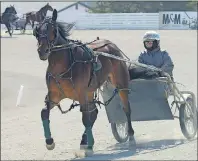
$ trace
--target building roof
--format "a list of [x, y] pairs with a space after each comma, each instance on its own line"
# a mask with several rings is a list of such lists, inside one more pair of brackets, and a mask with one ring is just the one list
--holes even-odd
[[58, 11], [58, 13], [68, 9], [68, 8], [72, 7], [76, 5], [80, 5], [85, 7], [86, 8], [91, 9], [89, 10], [93, 10], [94, 9], [89, 6], [81, 2], [77, 2], [75, 3], [74, 3], [63, 8]]

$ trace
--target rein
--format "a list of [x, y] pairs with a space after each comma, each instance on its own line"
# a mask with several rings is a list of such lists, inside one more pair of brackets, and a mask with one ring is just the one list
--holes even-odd
[[[54, 51], [58, 51], [71, 48], [71, 46], [74, 44], [64, 44], [60, 45], [57, 45], [52, 47], [50, 51], [53, 52]], [[76, 46], [77, 47], [82, 47], [82, 46], [90, 44], [98, 40], [94, 40], [90, 42], [84, 43], [82, 43], [79, 45], [75, 44], [77, 43], [81, 43], [78, 41], [76, 41], [74, 40], [68, 39], [69, 42], [73, 42]]]

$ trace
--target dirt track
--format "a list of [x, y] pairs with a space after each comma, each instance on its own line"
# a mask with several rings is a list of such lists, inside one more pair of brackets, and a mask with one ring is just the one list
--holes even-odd
[[[12, 159], [19, 160], [31, 159], [42, 160], [56, 159], [57, 160], [70, 160], [74, 158], [73, 151], [78, 149], [81, 136], [84, 128], [81, 122], [81, 114], [77, 108], [66, 115], [61, 115], [58, 109], [53, 109], [50, 115], [52, 136], [54, 137], [56, 144], [56, 148], [52, 151], [47, 151], [45, 147], [43, 131], [40, 116], [40, 112], [44, 105], [44, 98], [47, 91], [45, 83], [45, 74], [47, 62], [40, 61], [37, 52], [36, 39], [30, 35], [13, 35], [13, 38], [9, 38], [7, 35], [3, 34], [4, 36], [1, 40], [1, 88], [1, 113], [1, 154], [2, 160]], [[92, 157], [87, 159], [94, 160], [104, 160], [108, 159], [113, 160], [120, 159], [131, 160], [135, 159], [144, 160], [150, 160], [154, 159], [161, 160], [168, 160], [172, 159], [177, 160], [182, 159], [197, 160], [197, 140], [187, 142], [183, 136], [180, 129], [178, 120], [170, 121], [149, 122], [133, 123], [135, 131], [135, 135], [137, 140], [137, 152], [128, 151], [126, 145], [118, 145], [113, 137], [106, 115], [104, 108], [99, 110], [99, 115], [94, 127], [95, 147], [96, 154]], [[192, 91], [197, 95], [197, 40], [196, 31], [158, 31], [161, 35], [161, 46], [165, 48], [170, 54], [175, 64], [174, 75], [176, 81], [186, 85], [186, 89]], [[119, 46], [120, 49], [132, 59], [136, 59], [143, 47], [141, 39], [145, 31], [101, 31], [73, 31], [72, 38], [84, 41], [91, 41], [97, 37], [109, 39]], [[22, 98], [21, 107], [15, 107], [17, 94], [21, 84], [24, 84], [24, 93]], [[71, 100], [65, 100], [61, 103], [65, 109], [69, 107]]]

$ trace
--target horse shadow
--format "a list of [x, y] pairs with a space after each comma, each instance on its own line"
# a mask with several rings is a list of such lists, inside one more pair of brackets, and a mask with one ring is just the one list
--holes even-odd
[[[165, 139], [163, 140], [159, 140], [144, 142], [140, 142], [142, 141], [137, 142], [135, 147], [129, 147], [129, 143], [118, 143], [114, 145], [109, 147], [105, 150], [104, 149], [102, 153], [99, 152], [101, 151], [96, 151], [96, 155], [95, 153], [94, 155], [89, 157], [83, 158], [77, 159], [79, 158], [73, 159], [73, 161], [88, 160], [118, 160], [123, 158], [132, 157], [139, 155], [150, 153], [157, 151], [160, 151], [172, 148], [174, 148], [180, 145], [189, 143], [190, 141], [185, 140], [187, 139]], [[105, 151], [110, 154], [104, 154], [104, 151]], [[191, 140], [192, 141], [196, 139]]]

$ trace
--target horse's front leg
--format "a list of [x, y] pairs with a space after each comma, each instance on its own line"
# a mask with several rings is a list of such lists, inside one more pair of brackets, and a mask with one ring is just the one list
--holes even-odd
[[[55, 106], [52, 101], [51, 103], [48, 99], [46, 102], [46, 107], [41, 110], [41, 117], [44, 131], [44, 135], [46, 140], [45, 139], [46, 143], [46, 148], [49, 150], [53, 150], [55, 148], [55, 144], [53, 138], [51, 137], [50, 122], [49, 118], [50, 114], [50, 109], [51, 109]], [[48, 97], [47, 95], [46, 99]]]
[[[86, 149], [88, 145], [87, 135], [86, 130], [86, 126], [84, 132], [85, 133], [83, 133], [80, 145], [80, 149]], [[93, 119], [92, 126], [92, 128], [94, 124], [96, 119], [97, 119], [97, 115], [96, 114], [96, 118]], [[98, 110], [95, 104], [92, 105], [95, 106], [95, 107], [97, 111], [98, 114]]]
[[82, 113], [82, 120], [84, 127], [85, 125], [85, 129], [81, 142], [81, 150], [83, 145], [84, 146], [83, 149], [87, 150], [91, 150], [92, 152], [94, 143], [94, 138], [92, 132], [92, 128], [97, 118], [98, 110], [95, 104], [93, 103], [89, 104], [81, 105], [80, 110]]
[[32, 29], [34, 29], [34, 21], [32, 21]]
[[87, 143], [88, 145], [87, 141], [87, 137], [86, 130], [85, 130], [82, 136], [81, 142], [80, 145], [80, 149], [86, 149], [87, 147]]

